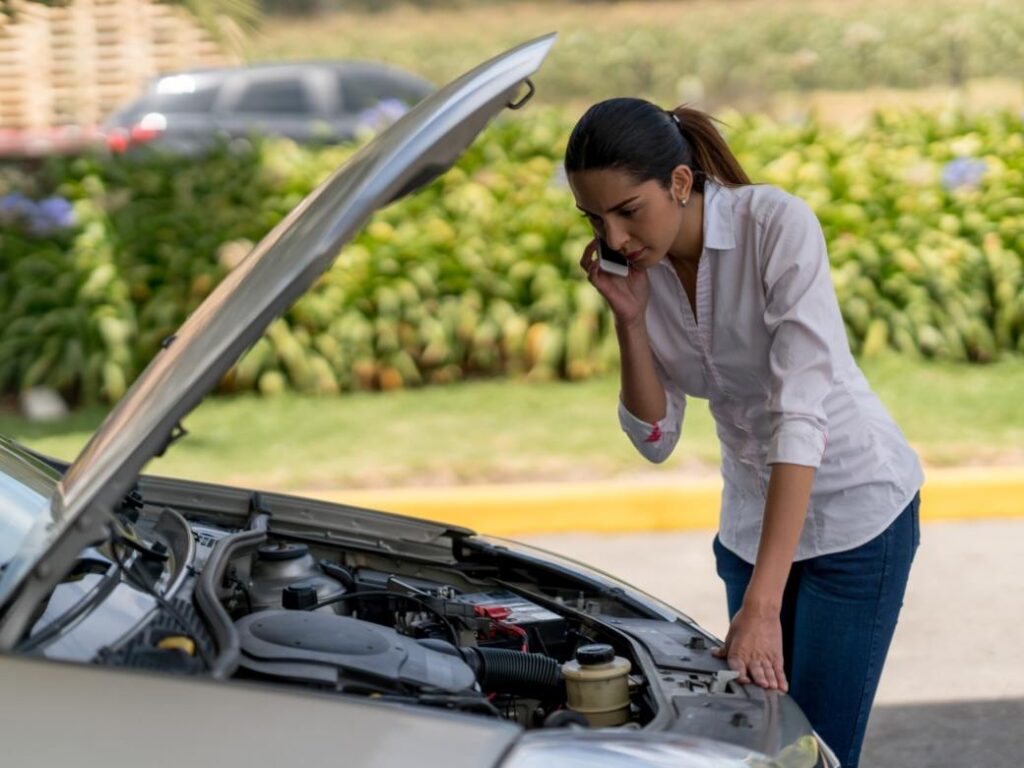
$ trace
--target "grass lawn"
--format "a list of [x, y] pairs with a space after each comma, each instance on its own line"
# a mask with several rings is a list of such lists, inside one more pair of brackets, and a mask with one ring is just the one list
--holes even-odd
[[[302, 489], [635, 477], [639, 479], [715, 473], [719, 448], [705, 402], [693, 399], [688, 406], [683, 437], [673, 456], [663, 465], [648, 465], [633, 449], [619, 429], [616, 418], [617, 378], [608, 377], [580, 383], [508, 381], [472, 382], [405, 392], [352, 394], [335, 398], [284, 396], [265, 400], [252, 396], [207, 399], [184, 423], [190, 434], [147, 467], [147, 472], [263, 488]], [[863, 365], [870, 381], [927, 464], [934, 466], [1024, 463], [1024, 400], [1017, 398], [1024, 375], [1024, 360], [1015, 359], [988, 366], [947, 365], [886, 358]], [[31, 424], [9, 412], [0, 413], [0, 432], [39, 450], [64, 458], [73, 458], [105, 415], [102, 408], [78, 412], [59, 423]]]

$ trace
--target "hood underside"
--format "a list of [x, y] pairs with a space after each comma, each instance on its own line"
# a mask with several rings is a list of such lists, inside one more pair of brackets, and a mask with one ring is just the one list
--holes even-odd
[[109, 512], [131, 488], [144, 465], [168, 446], [179, 423], [219, 381], [274, 320], [289, 307], [331, 266], [341, 250], [376, 210], [421, 187], [450, 168], [492, 118], [515, 101], [524, 82], [538, 69], [555, 40], [553, 33], [524, 44], [484, 63], [426, 98], [367, 145], [307, 197], [219, 284], [155, 357], [95, 433], [60, 482], [40, 534], [45, 544], [34, 555], [13, 559], [0, 581], [0, 611], [5, 611], [0, 636], [0, 650], [11, 648], [34, 606], [68, 570], [82, 548], [104, 536]]

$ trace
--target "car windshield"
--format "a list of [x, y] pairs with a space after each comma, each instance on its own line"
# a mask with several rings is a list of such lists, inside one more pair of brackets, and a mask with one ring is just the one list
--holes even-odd
[[0, 594], [11, 579], [17, 578], [15, 562], [30, 563], [47, 545], [46, 531], [52, 520], [51, 503], [60, 475], [53, 469], [6, 440], [0, 439], [0, 573]]

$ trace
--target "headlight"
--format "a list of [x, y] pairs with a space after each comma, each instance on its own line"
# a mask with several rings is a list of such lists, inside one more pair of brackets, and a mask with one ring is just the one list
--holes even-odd
[[620, 768], [625, 765], [635, 768], [749, 768], [753, 765], [772, 765], [768, 762], [755, 762], [766, 758], [734, 746], [684, 736], [652, 735], [638, 733], [590, 732], [560, 730], [529, 734], [521, 739], [502, 764], [502, 768]]
[[617, 768], [626, 765], [636, 768], [821, 768], [838, 768], [839, 764], [827, 746], [815, 736], [805, 736], [785, 748], [774, 759], [730, 744], [678, 735], [615, 731], [560, 730], [528, 734], [519, 741], [502, 764], [501, 768]]

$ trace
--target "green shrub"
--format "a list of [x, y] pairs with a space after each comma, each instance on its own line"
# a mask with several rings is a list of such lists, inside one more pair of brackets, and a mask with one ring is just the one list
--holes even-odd
[[[499, 120], [487, 130], [450, 172], [417, 194], [379, 212], [310, 291], [276, 323], [221, 383], [225, 391], [256, 390], [268, 395], [288, 388], [317, 393], [442, 383], [468, 376], [524, 375], [539, 379], [584, 378], [614, 367], [618, 355], [609, 314], [578, 268], [578, 257], [591, 235], [558, 171], [570, 124], [563, 113], [551, 110]], [[11, 183], [0, 180], [0, 388], [7, 393], [39, 383], [56, 387], [75, 401], [115, 400], [172, 332], [248, 249], [353, 151], [352, 147], [302, 148], [281, 140], [226, 147], [196, 162], [152, 154], [54, 160], [34, 179], [36, 199], [55, 193], [73, 202], [74, 222], [42, 232], [28, 215], [11, 213]], [[754, 180], [774, 183], [805, 198], [817, 212], [829, 243], [835, 284], [853, 349], [866, 357], [891, 348], [906, 354], [981, 362], [1024, 348], [1024, 128], [1018, 114], [976, 116], [878, 113], [869, 129], [850, 134], [815, 123], [788, 126], [755, 116], [727, 116], [729, 141]]]

